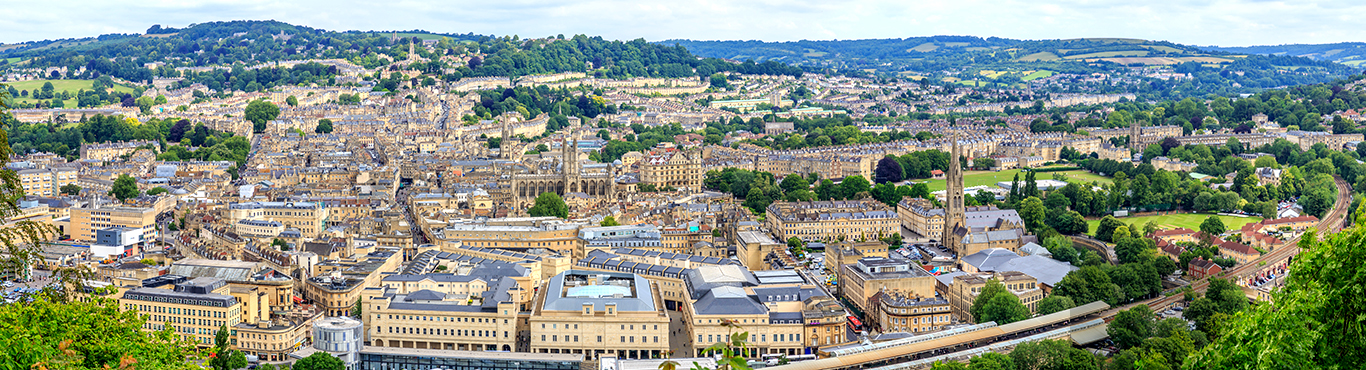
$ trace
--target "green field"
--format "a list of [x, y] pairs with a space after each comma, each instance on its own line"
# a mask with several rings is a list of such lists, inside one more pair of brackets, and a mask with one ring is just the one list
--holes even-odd
[[928, 42], [916, 46], [916, 47], [909, 49], [908, 51], [928, 52], [936, 50], [939, 47], [933, 43], [928, 43]]
[[[68, 91], [73, 95], [74, 98], [63, 101], [65, 107], [70, 108], [76, 108], [77, 101], [74, 96], [79, 90], [92, 90], [93, 80], [31, 80], [6, 83], [6, 85], [11, 86], [18, 90], [36, 91], [41, 89], [45, 82], [52, 82], [55, 92]], [[118, 85], [114, 89], [114, 91], [124, 93], [132, 93], [134, 90], [128, 86]], [[16, 103], [22, 102], [33, 103], [38, 101], [37, 99], [27, 98], [15, 98]]]
[[1038, 178], [1046, 177], [1050, 179], [1052, 178], [1051, 174], [1056, 173], [1064, 174], [1069, 177], [1069, 182], [1071, 182], [1079, 180], [1083, 182], [1098, 182], [1102, 184], [1110, 184], [1114, 182], [1111, 178], [1102, 176], [1083, 170], [1074, 170], [1072, 171], [1067, 171], [1048, 173], [1039, 173]]
[[1027, 75], [1022, 78], [1023, 81], [1030, 81], [1038, 79], [1052, 76], [1055, 72], [1044, 70], [1035, 71]]
[[[1141, 226], [1150, 221], [1155, 222], [1160, 229], [1185, 228], [1198, 231], [1200, 224], [1212, 215], [1206, 214], [1170, 214], [1168, 215], [1117, 218], [1122, 222], [1130, 225], [1137, 224]], [[1227, 230], [1237, 230], [1246, 224], [1261, 221], [1261, 217], [1249, 217], [1215, 216], [1220, 217]], [[1093, 235], [1100, 220], [1088, 220], [1089, 232]]]
[[[1012, 181], [1015, 175], [1021, 172], [1018, 168], [999, 172], [985, 171], [965, 171], [964, 180], [965, 187], [982, 186], [982, 185], [993, 186], [998, 182], [1007, 182]], [[1100, 176], [1081, 170], [1058, 172], [1068, 174], [1069, 182], [1078, 182], [1089, 183], [1093, 181], [1099, 181], [1103, 183], [1111, 183], [1110, 178]], [[941, 179], [931, 179], [929, 180], [913, 180], [917, 182], [927, 182], [930, 191], [946, 190], [946, 181]], [[1036, 180], [1052, 179], [1053, 172], [1041, 172], [1036, 176]], [[1021, 175], [1021, 182], [1025, 177]]]
[[1105, 57], [1128, 56], [1147, 56], [1147, 51], [1125, 51], [1123, 52], [1109, 52], [1087, 53], [1084, 55], [1072, 55], [1063, 57], [1063, 59], [1091, 59], [1091, 57]]

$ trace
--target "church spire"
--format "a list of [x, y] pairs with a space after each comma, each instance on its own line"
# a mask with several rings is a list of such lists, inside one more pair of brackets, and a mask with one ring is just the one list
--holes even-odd
[[960, 135], [956, 133], [951, 136], [952, 141], [949, 162], [946, 175], [946, 193], [945, 214], [942, 241], [946, 247], [962, 257], [962, 237], [957, 229], [965, 227], [965, 214], [964, 183], [961, 160], [963, 155], [960, 145]]

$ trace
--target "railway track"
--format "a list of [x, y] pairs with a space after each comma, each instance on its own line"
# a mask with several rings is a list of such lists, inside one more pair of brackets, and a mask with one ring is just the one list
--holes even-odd
[[[1273, 248], [1271, 252], [1247, 263], [1238, 265], [1224, 272], [1221, 277], [1236, 280], [1242, 279], [1254, 274], [1264, 266], [1277, 264], [1296, 255], [1301, 251], [1298, 245], [1300, 238], [1298, 236]], [[1335, 184], [1339, 193], [1335, 203], [1328, 213], [1315, 227], [1322, 234], [1329, 234], [1341, 231], [1350, 212], [1351, 194], [1351, 188], [1340, 176], [1334, 176]], [[1183, 295], [1177, 294], [1170, 296], [1166, 296], [1133, 303], [1119, 307], [1115, 307], [1101, 314], [1101, 317], [1108, 321], [1121, 311], [1126, 310], [1141, 304], [1147, 305], [1154, 311], [1161, 311], [1184, 299]], [[1204, 292], [1208, 286], [1208, 278], [1202, 278], [1191, 283], [1190, 287], [1198, 292]]]

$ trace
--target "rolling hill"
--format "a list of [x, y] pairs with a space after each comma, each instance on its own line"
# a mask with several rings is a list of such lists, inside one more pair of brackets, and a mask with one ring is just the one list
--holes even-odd
[[1358, 42], [1349, 42], [1345, 43], [1317, 44], [1294, 44], [1236, 47], [1221, 47], [1215, 46], [1201, 47], [1205, 50], [1232, 53], [1291, 56], [1310, 58], [1315, 60], [1330, 61], [1352, 66], [1359, 66], [1366, 61], [1366, 43]]

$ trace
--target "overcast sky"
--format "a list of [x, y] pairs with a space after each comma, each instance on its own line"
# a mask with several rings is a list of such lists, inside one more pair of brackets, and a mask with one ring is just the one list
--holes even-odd
[[50, 0], [12, 2], [0, 8], [0, 42], [95, 36], [106, 33], [141, 33], [153, 24], [175, 27], [212, 21], [269, 19], [330, 30], [398, 30], [421, 29], [435, 32], [516, 35], [524, 37], [583, 34], [599, 35], [612, 39], [644, 39], [753, 40], [777, 41], [913, 37], [935, 35], [965, 35], [1027, 39], [1118, 37], [1164, 40], [1185, 44], [1233, 46], [1366, 41], [1366, 27], [1360, 27], [1360, 15], [1366, 14], [1366, 1], [1164, 0], [997, 0], [859, 0], [827, 1], [797, 0], [599, 0], [577, 1], [516, 0], [448, 1], [382, 0], [361, 1], [343, 0], [197, 0], [87, 1]]

